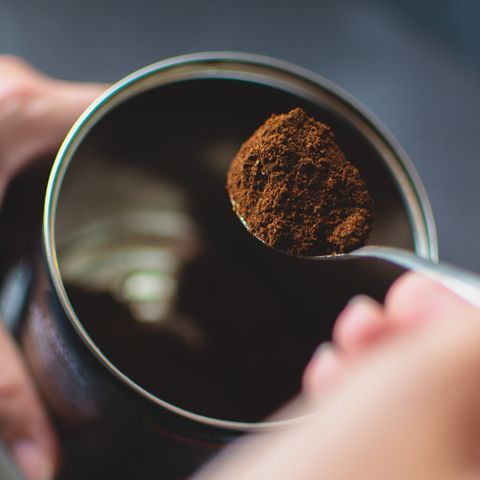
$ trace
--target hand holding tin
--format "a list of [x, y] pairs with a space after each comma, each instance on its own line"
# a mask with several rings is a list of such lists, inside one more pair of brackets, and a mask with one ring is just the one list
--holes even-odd
[[286, 254], [314, 260], [345, 260], [356, 256], [378, 258], [405, 268], [421, 272], [439, 282], [476, 306], [480, 306], [480, 280], [476, 276], [450, 266], [434, 264], [419, 257], [408, 251], [384, 246], [364, 246], [370, 232], [374, 216], [374, 205], [365, 183], [356, 167], [346, 159], [329, 127], [307, 116], [303, 109], [297, 108], [286, 114], [272, 116], [244, 143], [230, 165], [227, 180], [227, 187], [233, 209], [243, 224], [252, 235], [268, 246]]
[[102, 84], [60, 81], [46, 76], [21, 58], [7, 55], [0, 55], [0, 200], [10, 180], [20, 171], [36, 160], [55, 151], [78, 116], [106, 87]]
[[[7, 480], [47, 480], [52, 478], [59, 463], [59, 444], [52, 424], [42, 404], [41, 398], [17, 347], [0, 320], [0, 461], [0, 478]], [[13, 465], [14, 461], [19, 471]]]

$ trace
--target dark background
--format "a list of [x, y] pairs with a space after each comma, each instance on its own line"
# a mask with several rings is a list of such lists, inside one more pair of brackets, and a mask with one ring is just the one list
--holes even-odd
[[480, 216], [477, 211], [480, 204], [480, 164], [478, 150], [480, 127], [478, 116], [480, 109], [480, 2], [476, 0], [367, 0], [306, 1], [216, 0], [141, 1], [113, 0], [0, 0], [0, 51], [24, 56], [49, 74], [66, 79], [114, 81], [140, 66], [174, 55], [203, 50], [240, 50], [270, 55], [296, 63], [323, 75], [346, 89], [361, 101], [383, 121], [409, 153], [427, 188], [437, 220], [441, 258], [480, 272]]

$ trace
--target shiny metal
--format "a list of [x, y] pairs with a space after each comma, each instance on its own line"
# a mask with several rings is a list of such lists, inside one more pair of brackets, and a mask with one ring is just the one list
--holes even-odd
[[[480, 308], [480, 276], [443, 262], [441, 263], [430, 261], [417, 255], [410, 251], [403, 249], [391, 247], [371, 245], [367, 245], [349, 253], [317, 256], [309, 256], [301, 255], [291, 256], [307, 260], [318, 262], [342, 262], [354, 259], [359, 257], [364, 258], [377, 259], [420, 273], [429, 278], [439, 283], [463, 299], [475, 306]], [[243, 216], [237, 215], [240, 221], [249, 233], [262, 243], [269, 247], [261, 238], [253, 234]], [[288, 255], [288, 253], [275, 249], [281, 253]]]
[[376, 246], [367, 246], [354, 251], [350, 254], [328, 257], [313, 257], [313, 259], [322, 261], [328, 258], [337, 259], [347, 259], [356, 257], [377, 258], [388, 262], [420, 273], [436, 281], [476, 307], [480, 307], [480, 277], [474, 274], [459, 268], [443, 263], [434, 263], [417, 256], [410, 252], [402, 249]]
[[[378, 259], [422, 274], [439, 283], [463, 299], [475, 306], [480, 308], [480, 276], [462, 269], [443, 262], [439, 263], [427, 260], [417, 255], [410, 251], [398, 248], [369, 245], [355, 250], [349, 253], [318, 256], [310, 256], [298, 255], [294, 257], [312, 261], [327, 262], [347, 261], [358, 257], [365, 258]], [[238, 216], [240, 221], [250, 233], [247, 222], [240, 216]], [[252, 235], [258, 240], [268, 246], [259, 236]], [[280, 252], [286, 255], [288, 253]]]

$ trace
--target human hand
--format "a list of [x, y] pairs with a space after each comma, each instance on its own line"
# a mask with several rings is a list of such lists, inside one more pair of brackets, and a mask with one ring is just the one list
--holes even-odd
[[[10, 179], [32, 162], [56, 150], [74, 121], [82, 112], [107, 86], [101, 84], [65, 82], [47, 77], [19, 58], [0, 54], [0, 203]], [[58, 444], [50, 422], [44, 410], [21, 357], [8, 333], [0, 322], [0, 437], [10, 451], [14, 459], [28, 480], [45, 480], [52, 478], [58, 462]]]
[[102, 84], [69, 82], [53, 79], [39, 72], [32, 66], [20, 58], [6, 55], [0, 55], [0, 200], [11, 178], [30, 163], [44, 155], [55, 151], [76, 119], [82, 112], [106, 87]]
[[196, 480], [290, 479], [301, 480], [332, 479], [338, 480], [365, 479], [372, 480], [419, 479], [454, 480], [479, 478], [480, 472], [480, 312], [440, 286], [414, 274], [406, 274], [391, 288], [384, 307], [370, 300], [357, 300], [348, 306], [339, 318], [334, 333], [334, 346], [319, 351], [305, 372], [305, 394], [315, 407], [315, 413], [289, 429], [245, 440], [199, 474]]
[[59, 456], [59, 450], [56, 437], [49, 419], [43, 408], [36, 390], [31, 380], [21, 357], [13, 341], [0, 321], [0, 437], [10, 451], [14, 460], [27, 480], [51, 480], [58, 464]]

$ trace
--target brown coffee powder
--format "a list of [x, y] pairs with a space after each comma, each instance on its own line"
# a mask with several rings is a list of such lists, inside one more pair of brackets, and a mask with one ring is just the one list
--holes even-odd
[[332, 130], [326, 125], [311, 118], [299, 107], [286, 114], [273, 115], [244, 143], [230, 165], [227, 178], [227, 187], [234, 210], [243, 220], [250, 232], [268, 245], [290, 254], [301, 255], [325, 255], [349, 252], [363, 245], [369, 235], [373, 219], [373, 202], [357, 168], [348, 161], [336, 142]]

